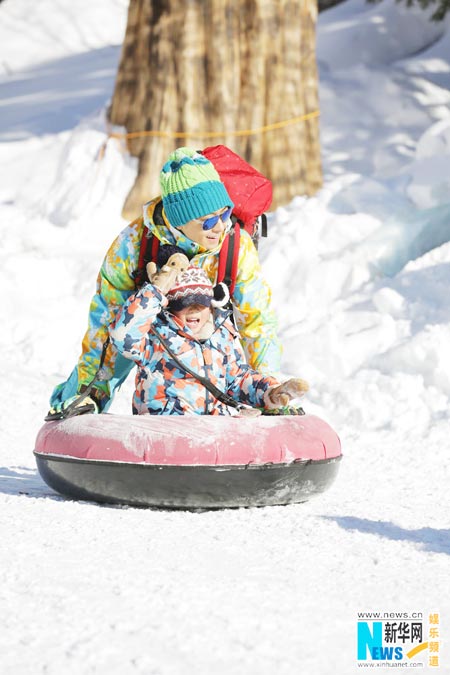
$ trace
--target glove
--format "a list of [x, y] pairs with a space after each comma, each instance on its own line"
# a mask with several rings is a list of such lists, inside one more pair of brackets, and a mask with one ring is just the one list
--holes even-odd
[[67, 409], [76, 401], [80, 398], [80, 394], [77, 394], [54, 406], [50, 409], [45, 418], [46, 421], [61, 419], [72, 416], [89, 413], [97, 414], [99, 410], [97, 403], [89, 396], [87, 396], [74, 406], [72, 410], [67, 413]]
[[280, 408], [288, 405], [291, 399], [299, 397], [309, 390], [309, 386], [307, 382], [299, 378], [292, 378], [281, 384], [269, 388], [266, 393], [266, 408]]
[[184, 271], [189, 267], [189, 260], [183, 253], [175, 253], [169, 257], [166, 264], [164, 264], [158, 272], [155, 262], [149, 262], [146, 267], [147, 275], [151, 283], [155, 286], [165, 295], [174, 285], [179, 274]]

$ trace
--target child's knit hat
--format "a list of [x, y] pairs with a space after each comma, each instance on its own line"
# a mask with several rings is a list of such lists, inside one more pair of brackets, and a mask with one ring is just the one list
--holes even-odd
[[212, 163], [206, 158], [192, 148], [182, 147], [170, 154], [160, 173], [161, 192], [164, 210], [171, 225], [175, 227], [179, 227], [194, 219], [201, 218], [218, 210], [227, 207], [233, 207], [234, 205], [225, 187]]
[[207, 307], [219, 307], [224, 306], [229, 299], [229, 295], [224, 284], [220, 284], [213, 289], [211, 282], [202, 268], [189, 267], [188, 269], [178, 275], [175, 285], [166, 293], [168, 303], [168, 309], [172, 311], [179, 311], [192, 305], [198, 304]]

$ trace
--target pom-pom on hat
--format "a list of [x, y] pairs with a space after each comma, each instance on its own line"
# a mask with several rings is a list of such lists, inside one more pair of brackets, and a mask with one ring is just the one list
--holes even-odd
[[222, 307], [228, 302], [229, 298], [228, 288], [223, 284], [220, 284], [213, 289], [212, 285], [205, 272], [200, 268], [190, 267], [186, 270], [178, 275], [175, 285], [168, 291], [166, 295], [168, 302], [168, 309], [172, 311], [179, 311], [192, 305], [198, 304], [207, 307]]
[[205, 157], [192, 148], [182, 147], [170, 154], [160, 173], [161, 192], [164, 210], [171, 225], [175, 227], [180, 227], [192, 220], [200, 218], [226, 207], [233, 207], [234, 205], [225, 187], [212, 163]]

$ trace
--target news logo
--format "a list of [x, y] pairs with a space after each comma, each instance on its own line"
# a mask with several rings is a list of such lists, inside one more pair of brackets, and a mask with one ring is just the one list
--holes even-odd
[[425, 614], [421, 612], [359, 612], [357, 626], [357, 658], [359, 667], [386, 667], [390, 666], [407, 667], [429, 667], [436, 668], [440, 667], [440, 616], [438, 612]]

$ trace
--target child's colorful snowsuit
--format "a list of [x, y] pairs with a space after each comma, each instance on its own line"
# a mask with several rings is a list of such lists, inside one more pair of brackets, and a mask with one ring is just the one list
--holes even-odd
[[120, 354], [137, 363], [136, 387], [133, 402], [133, 412], [139, 414], [195, 414], [228, 415], [232, 412], [225, 404], [215, 399], [207, 389], [178, 365], [155, 336], [153, 330], [163, 338], [177, 358], [192, 370], [205, 377], [222, 391], [230, 395], [238, 402], [261, 408], [265, 406], [265, 393], [272, 386], [279, 384], [275, 378], [258, 373], [244, 362], [244, 356], [236, 329], [227, 317], [227, 312], [216, 310], [209, 337], [203, 341], [196, 339], [188, 327], [183, 328], [168, 311], [161, 311], [162, 292], [148, 282], [135, 294], [128, 299], [120, 310], [110, 332], [111, 337]]

